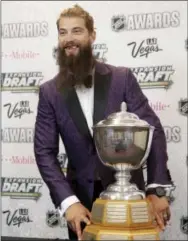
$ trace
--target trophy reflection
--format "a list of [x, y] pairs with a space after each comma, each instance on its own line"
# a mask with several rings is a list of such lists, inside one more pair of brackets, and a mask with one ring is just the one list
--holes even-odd
[[145, 162], [150, 151], [154, 129], [154, 127], [150, 125], [145, 121], [139, 119], [137, 115], [127, 112], [125, 102], [123, 102], [121, 106], [121, 111], [110, 115], [107, 119], [101, 121], [93, 127], [94, 133], [94, 141], [98, 155], [103, 164], [114, 168], [116, 172], [116, 182], [108, 186], [106, 190], [101, 193], [99, 198], [94, 203], [92, 209], [92, 224], [85, 227], [83, 234], [83, 240], [147, 240], [159, 240], [159, 234], [155, 225], [151, 207], [149, 201], [147, 200], [143, 191], [139, 190], [135, 184], [130, 183], [131, 176], [130, 171], [140, 168]]

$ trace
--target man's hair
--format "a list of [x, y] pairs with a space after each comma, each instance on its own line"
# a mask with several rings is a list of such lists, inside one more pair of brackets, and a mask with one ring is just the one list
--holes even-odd
[[66, 9], [61, 12], [59, 17], [56, 23], [58, 31], [59, 31], [59, 22], [62, 17], [79, 17], [84, 19], [85, 23], [85, 25], [87, 29], [90, 32], [88, 33], [92, 33], [94, 30], [94, 21], [92, 16], [86, 11], [78, 5], [77, 4], [75, 5], [71, 8]]

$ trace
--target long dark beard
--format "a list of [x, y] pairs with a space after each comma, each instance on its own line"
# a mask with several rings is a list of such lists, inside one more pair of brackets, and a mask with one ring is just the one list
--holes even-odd
[[57, 81], [57, 85], [58, 89], [64, 86], [69, 87], [77, 86], [79, 87], [84, 85], [87, 88], [91, 88], [92, 84], [91, 72], [95, 62], [95, 59], [92, 52], [92, 47], [89, 43], [87, 46], [81, 47], [80, 48], [78, 55], [74, 56], [74, 55], [67, 56], [64, 48], [58, 47], [56, 51], [57, 62], [59, 66], [59, 77]]

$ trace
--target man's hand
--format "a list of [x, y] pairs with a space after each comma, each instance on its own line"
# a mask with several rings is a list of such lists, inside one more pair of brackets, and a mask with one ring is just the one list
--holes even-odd
[[66, 220], [71, 229], [77, 234], [78, 240], [81, 240], [82, 238], [81, 226], [81, 222], [83, 222], [87, 225], [91, 224], [91, 215], [88, 209], [87, 209], [80, 203], [75, 203], [72, 205], [66, 210], [65, 215]]
[[147, 198], [150, 202], [152, 206], [154, 216], [155, 216], [156, 221], [159, 226], [160, 229], [165, 230], [165, 227], [167, 223], [170, 219], [170, 217], [171, 215], [168, 201], [166, 197], [162, 197], [160, 198], [155, 195], [148, 195]]

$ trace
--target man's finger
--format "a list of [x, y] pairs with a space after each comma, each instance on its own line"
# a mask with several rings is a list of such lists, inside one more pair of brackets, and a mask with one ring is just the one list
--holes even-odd
[[162, 213], [163, 220], [164, 226], [166, 226], [168, 221], [168, 216], [166, 212], [166, 211]]
[[68, 226], [70, 227], [72, 231], [76, 232], [75, 227], [75, 225], [73, 221], [71, 222], [67, 222]]
[[167, 217], [167, 221], [169, 221], [171, 218], [171, 214], [169, 206], [166, 210]]
[[156, 230], [156, 231], [160, 233], [164, 230], [160, 230], [162, 229], [158, 226], [157, 225]]
[[91, 223], [91, 221], [85, 216], [83, 216], [81, 220], [87, 225], [90, 225]]
[[81, 229], [80, 221], [75, 221], [75, 225], [76, 233], [79, 241], [80, 239], [81, 241], [82, 236]]
[[165, 226], [164, 225], [162, 213], [158, 214], [159, 213], [155, 213], [155, 215], [156, 221], [160, 228], [163, 230], [165, 229]]
[[88, 209], [86, 212], [88, 217], [89, 217], [90, 221], [91, 219], [91, 211], [90, 213]]

